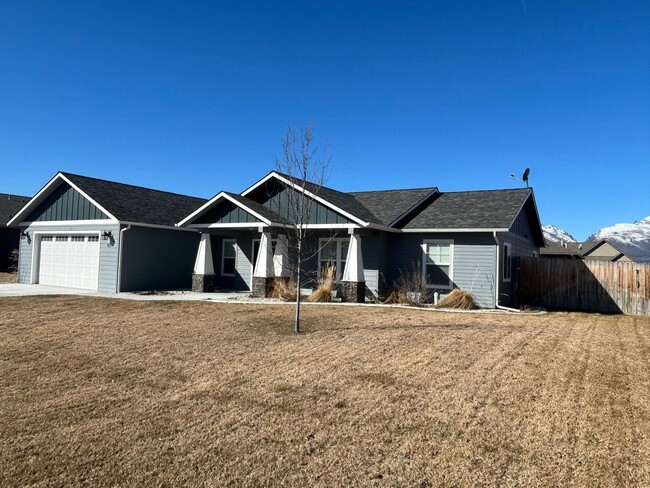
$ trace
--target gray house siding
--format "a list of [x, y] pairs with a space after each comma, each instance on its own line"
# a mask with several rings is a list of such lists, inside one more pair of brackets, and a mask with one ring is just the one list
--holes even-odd
[[[295, 218], [293, 214], [292, 208], [288, 201], [288, 192], [296, 192], [296, 190], [279, 186], [272, 189], [268, 189], [264, 186], [251, 193], [247, 197], [261, 204], [282, 217], [291, 222], [295, 222]], [[310, 199], [313, 204], [307, 224], [350, 224], [350, 220], [316, 201]]]
[[[228, 231], [228, 234], [223, 233], [211, 236], [211, 243], [214, 269], [215, 273], [215, 288], [224, 288], [244, 291], [251, 289], [252, 278], [252, 274], [254, 266], [252, 254], [253, 252], [253, 240], [260, 239], [261, 235], [257, 232], [245, 231]], [[222, 263], [223, 239], [236, 239], [235, 276], [222, 276]]]
[[196, 220], [195, 224], [211, 224], [216, 223], [220, 224], [243, 223], [254, 223], [261, 222], [256, 218], [238, 206], [229, 201], [224, 201]]
[[58, 221], [87, 220], [108, 219], [109, 217], [104, 214], [93, 204], [82, 195], [66, 183], [62, 183], [42, 202], [27, 216], [23, 220], [24, 222], [45, 221]]
[[191, 278], [200, 236], [199, 233], [135, 226], [123, 231], [122, 260], [120, 291], [130, 291], [176, 289], [191, 288]]
[[[69, 225], [44, 225], [21, 227], [21, 229], [26, 229], [31, 237], [29, 241], [25, 239], [20, 239], [20, 251], [18, 277], [19, 283], [32, 283], [32, 263], [38, 266], [38, 256], [33, 256], [37, 237], [35, 233], [39, 235], [51, 233], [56, 234], [64, 234], [68, 232], [84, 232], [95, 233], [105, 231], [111, 231], [114, 240], [106, 240], [100, 239], [100, 247], [98, 281], [98, 292], [115, 293], [117, 286], [117, 268], [119, 244], [119, 226], [115, 224], [103, 225], [75, 224], [71, 221]], [[37, 275], [35, 281], [39, 280]]]
[[500, 245], [500, 256], [503, 256], [504, 243], [509, 243], [511, 248], [510, 254], [511, 264], [511, 281], [503, 281], [503, 262], [500, 262], [499, 276], [501, 280], [500, 295], [500, 301], [502, 305], [509, 306], [513, 303], [517, 292], [516, 285], [518, 281], [518, 271], [515, 267], [516, 257], [526, 257], [539, 256], [539, 248], [532, 239], [533, 234], [527, 214], [526, 209], [522, 210], [513, 223], [509, 232], [498, 234]]
[[[426, 233], [414, 233], [412, 234], [393, 234], [389, 236], [390, 247], [386, 261], [384, 274], [389, 288], [401, 273], [411, 273], [414, 266], [420, 271], [422, 265], [423, 255], [422, 245], [424, 240], [435, 239], [452, 240], [454, 244], [454, 250], [452, 260], [452, 280], [454, 286], [471, 291], [480, 307], [493, 308], [495, 305], [495, 243], [491, 233], [446, 233], [442, 234]], [[442, 295], [450, 290], [440, 289]]]

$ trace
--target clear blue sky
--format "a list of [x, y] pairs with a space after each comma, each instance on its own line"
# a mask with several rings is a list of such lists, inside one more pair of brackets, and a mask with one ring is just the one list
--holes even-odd
[[287, 126], [314, 125], [318, 141], [328, 140], [333, 159], [328, 185], [344, 191], [433, 186], [445, 191], [520, 187], [508, 176], [529, 167], [543, 223], [557, 224], [581, 239], [601, 227], [650, 215], [650, 3], [646, 1], [493, 0], [487, 1], [302, 1], [298, 2], [100, 1], [0, 1], [0, 192], [33, 195], [59, 170], [209, 198], [220, 190], [241, 191], [271, 170]]

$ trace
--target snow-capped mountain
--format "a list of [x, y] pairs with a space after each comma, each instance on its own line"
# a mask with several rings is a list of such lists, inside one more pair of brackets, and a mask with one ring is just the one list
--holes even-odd
[[567, 232], [553, 225], [543, 225], [542, 228], [545, 239], [547, 243], [576, 242], [575, 238]]
[[650, 216], [633, 223], [621, 223], [606, 227], [601, 229], [590, 236], [586, 241], [598, 241], [605, 239], [610, 242], [621, 251], [629, 255], [639, 262], [650, 262]]

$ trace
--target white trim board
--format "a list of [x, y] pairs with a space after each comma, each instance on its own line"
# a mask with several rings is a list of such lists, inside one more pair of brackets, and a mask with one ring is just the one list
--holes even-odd
[[[205, 204], [188, 216], [176, 225], [179, 227], [187, 225], [191, 225], [191, 222], [203, 214], [217, 203], [220, 199], [226, 199], [238, 207], [242, 209], [265, 224], [268, 225], [272, 225], [272, 222], [246, 206], [223, 191], [219, 193]], [[255, 226], [259, 226], [258, 222]]]
[[110, 213], [60, 172], [59, 172], [20, 210], [7, 224], [7, 226], [17, 225], [14, 221], [21, 221], [22, 218], [42, 202], [52, 191], [56, 187], [55, 184], [60, 180], [68, 184], [107, 216], [112, 221], [117, 222], [117, 219]]
[[[305, 188], [303, 193], [306, 195], [334, 211], [355, 222], [362, 227], [366, 227], [370, 224], [364, 221], [340, 208], [319, 196], [310, 192], [310, 191]], [[273, 171], [249, 188], [242, 192], [241, 196], [245, 196], [273, 177], [298, 191], [303, 191], [303, 188], [287, 179], [281, 175], [274, 171]]]

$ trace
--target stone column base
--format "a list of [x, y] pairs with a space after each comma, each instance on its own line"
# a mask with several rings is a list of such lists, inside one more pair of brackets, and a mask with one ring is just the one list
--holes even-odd
[[252, 286], [251, 293], [252, 297], [257, 298], [265, 298], [269, 293], [273, 280], [273, 278], [265, 277], [253, 277], [252, 282]]
[[198, 292], [203, 293], [210, 292], [210, 293], [214, 291], [214, 275], [208, 275], [192, 274], [192, 292]]
[[365, 282], [351, 282], [345, 281], [341, 283], [342, 301], [345, 302], [350, 302], [361, 303], [365, 302]]

